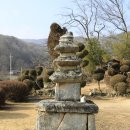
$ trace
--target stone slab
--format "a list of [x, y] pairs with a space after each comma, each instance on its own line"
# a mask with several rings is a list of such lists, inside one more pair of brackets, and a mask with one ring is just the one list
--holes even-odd
[[64, 117], [57, 130], [87, 130], [87, 114], [80, 114], [72, 113], [68, 113], [64, 115]]
[[40, 101], [38, 104], [37, 102], [37, 107], [36, 105], [38, 111], [49, 112], [55, 112], [59, 113], [59, 112], [63, 113], [61, 112], [65, 113], [67, 112], [70, 113], [85, 113], [89, 114], [94, 113], [98, 113], [98, 106], [96, 104], [92, 104], [83, 102], [79, 102], [67, 101], [63, 101], [47, 100], [44, 100]]
[[95, 121], [95, 115], [93, 114], [88, 114], [88, 130], [96, 130]]
[[39, 112], [37, 119], [36, 130], [87, 130], [87, 114], [83, 114], [71, 113], [53, 113], [41, 112], [40, 114]]
[[81, 92], [80, 83], [57, 83], [55, 87], [55, 99], [58, 101], [79, 101], [80, 99]]
[[37, 116], [36, 123], [36, 130], [57, 130], [58, 127], [64, 116], [64, 113], [53, 113], [39, 112]]

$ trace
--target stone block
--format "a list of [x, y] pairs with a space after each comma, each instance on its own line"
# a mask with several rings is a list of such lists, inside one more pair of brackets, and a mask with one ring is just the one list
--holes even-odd
[[65, 113], [51, 113], [43, 112], [39, 112], [37, 116], [36, 123], [37, 123], [36, 126], [36, 130], [57, 130], [58, 127], [61, 122], [62, 118], [63, 120], [64, 114]]
[[59, 101], [79, 101], [80, 99], [81, 90], [80, 87], [80, 83], [57, 83], [55, 87], [55, 99]]
[[37, 123], [36, 130], [87, 130], [87, 114], [70, 113], [51, 113], [43, 112], [39, 114], [38, 113]]
[[95, 115], [93, 114], [88, 114], [88, 130], [96, 130], [95, 121]]
[[47, 100], [44, 100], [40, 101], [37, 105], [37, 110], [43, 112], [41, 111], [46, 112], [54, 112], [58, 113], [56, 112], [65, 113], [84, 113], [88, 114], [97, 113], [98, 111], [98, 107], [97, 105], [92, 103], [92, 104], [84, 102], [80, 102], [68, 101], [63, 101]]
[[65, 114], [63, 119], [60, 124], [57, 130], [86, 130], [87, 128], [87, 114], [82, 114], [72, 113], [69, 113]]

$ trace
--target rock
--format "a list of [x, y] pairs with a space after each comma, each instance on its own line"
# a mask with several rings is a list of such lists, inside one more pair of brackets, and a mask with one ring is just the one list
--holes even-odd
[[111, 95], [113, 96], [117, 95], [117, 92], [114, 90], [112, 90]]
[[80, 102], [86, 102], [87, 99], [86, 96], [84, 96], [80, 98]]

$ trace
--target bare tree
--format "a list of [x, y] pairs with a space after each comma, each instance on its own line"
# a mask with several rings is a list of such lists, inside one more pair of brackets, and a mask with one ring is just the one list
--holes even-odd
[[99, 21], [97, 13], [98, 13], [98, 8], [95, 4], [94, 2], [93, 4], [93, 0], [74, 0], [73, 2], [75, 6], [73, 7], [75, 8], [66, 8], [68, 13], [64, 14], [62, 14], [62, 15], [66, 20], [64, 24], [71, 27], [75, 27], [80, 29], [80, 31], [84, 32], [84, 34], [88, 41], [90, 40], [91, 36], [96, 35], [97, 35], [98, 40], [99, 39], [101, 32], [105, 27], [104, 23], [100, 21]]
[[124, 4], [123, 5], [124, 0], [94, 0], [95, 5], [96, 4], [100, 11], [100, 15], [99, 13], [98, 15], [100, 18], [108, 23], [112, 23], [110, 24], [114, 25], [115, 29], [117, 29], [125, 33], [126, 35], [127, 41], [128, 39], [128, 29], [125, 17]]

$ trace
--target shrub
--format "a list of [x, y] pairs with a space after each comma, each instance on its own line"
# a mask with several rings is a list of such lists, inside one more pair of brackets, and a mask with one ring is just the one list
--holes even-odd
[[[23, 81], [28, 87], [31, 92], [32, 88], [34, 88], [34, 90], [38, 90], [42, 87], [40, 86], [39, 85], [39, 81], [38, 83], [36, 79], [36, 81], [32, 80], [29, 80], [27, 79]], [[43, 86], [43, 85], [42, 84], [42, 86]]]
[[37, 75], [37, 73], [35, 69], [31, 69], [30, 71], [29, 69], [29, 75], [33, 77], [36, 77]]
[[126, 93], [127, 85], [125, 82], [119, 82], [115, 84], [114, 88], [118, 93], [119, 94], [125, 94]]
[[5, 104], [5, 92], [1, 85], [0, 86], [0, 106]]
[[79, 51], [80, 53], [83, 49], [84, 51], [85, 45], [81, 43], [78, 43]]
[[30, 79], [30, 76], [26, 75], [21, 75], [23, 76], [18, 77], [18, 81], [24, 81], [26, 79]]
[[89, 63], [89, 61], [87, 60], [83, 60], [80, 65], [82, 67], [84, 67], [88, 65]]
[[86, 81], [82, 81], [80, 84], [80, 87], [85, 87], [86, 85]]
[[97, 82], [98, 80], [98, 84], [99, 90], [102, 94], [102, 91], [100, 87], [100, 81], [103, 80], [104, 76], [104, 73], [96, 73], [92, 75], [94, 76], [93, 77]]
[[113, 88], [115, 85], [116, 84], [119, 82], [126, 82], [126, 79], [127, 77], [123, 75], [119, 74], [115, 75], [114, 76], [110, 78], [110, 83]]
[[52, 68], [46, 68], [44, 72], [46, 74], [50, 76], [51, 75], [55, 72], [54, 71]]
[[117, 72], [119, 71], [114, 70], [116, 69], [110, 68], [108, 70], [108, 74], [109, 76], [113, 76], [119, 73]]
[[88, 51], [87, 50], [83, 50], [83, 52], [82, 52], [84, 56], [88, 55]]
[[37, 68], [36, 66], [36, 71], [38, 76], [41, 75], [42, 71], [43, 71], [43, 67], [42, 66], [38, 66]]
[[103, 80], [104, 76], [104, 74], [102, 73], [95, 73], [94, 75], [93, 73], [93, 77], [96, 81], [100, 81]]
[[26, 84], [29, 89], [30, 92], [34, 86], [34, 81], [27, 79], [26, 79], [22, 82]]
[[112, 63], [111, 67], [116, 70], [119, 70], [120, 68], [120, 64], [116, 62], [114, 63]]
[[127, 65], [123, 65], [120, 67], [120, 71], [124, 73], [124, 72], [128, 72], [130, 69], [130, 67]]
[[36, 77], [34, 76], [29, 76], [29, 78], [30, 80], [35, 81], [36, 79]]
[[53, 49], [57, 46], [56, 45], [60, 44], [59, 43], [59, 40], [61, 36], [67, 32], [67, 29], [63, 27], [62, 29], [59, 24], [55, 23], [52, 23], [50, 27], [50, 33], [48, 39], [48, 44], [47, 42], [48, 48], [48, 50], [50, 55], [53, 60], [59, 56], [57, 55], [59, 55], [57, 51]]
[[121, 63], [122, 65], [126, 65], [130, 66], [130, 60], [123, 60]]
[[107, 65], [105, 65], [101, 68], [106, 71], [108, 70], [108, 69]]
[[50, 82], [52, 81], [48, 78], [50, 77], [43, 77], [43, 81], [46, 82]]
[[93, 78], [94, 79], [97, 81], [98, 81], [99, 92], [100, 91], [102, 94], [102, 91], [100, 87], [100, 81], [103, 80], [105, 72], [106, 71], [100, 68], [98, 68], [94, 71]]
[[29, 70], [23, 70], [22, 73], [22, 75], [29, 75]]
[[127, 81], [128, 88], [129, 86], [130, 88], [130, 78], [127, 78], [126, 82]]
[[86, 56], [81, 52], [79, 52], [78, 51], [77, 56], [82, 59], [83, 58]]
[[54, 72], [55, 71], [51, 68], [45, 68], [43, 74], [43, 82], [47, 82], [45, 83], [51, 82], [51, 79], [50, 81], [49, 76], [53, 74]]
[[105, 74], [105, 70], [100, 68], [97, 68], [94, 72], [94, 74], [101, 73]]
[[43, 88], [43, 77], [39, 76], [40, 77], [37, 77], [36, 81], [38, 86], [41, 88]]
[[24, 83], [17, 81], [1, 81], [0, 83], [0, 87], [2, 84], [2, 87], [1, 87], [6, 93], [6, 99], [12, 100], [15, 101], [24, 101], [29, 94], [30, 91], [29, 90], [28, 86]]

